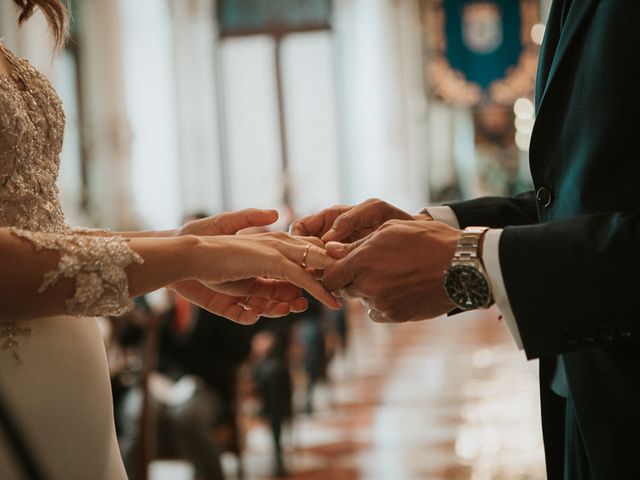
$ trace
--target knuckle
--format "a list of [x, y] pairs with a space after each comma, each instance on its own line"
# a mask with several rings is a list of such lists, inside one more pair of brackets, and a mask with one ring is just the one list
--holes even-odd
[[349, 212], [344, 212], [337, 216], [334, 221], [334, 226], [343, 224], [344, 223], [348, 220], [349, 216]]
[[368, 206], [374, 211], [381, 214], [386, 211], [389, 207], [389, 204], [383, 200], [378, 198], [373, 198], [369, 200]]
[[221, 229], [223, 225], [225, 218], [225, 214], [221, 214], [212, 217], [211, 216], [209, 220], [212, 227], [213, 228], [217, 230]]
[[291, 232], [294, 234], [301, 234], [306, 235], [308, 234], [308, 230], [305, 224], [304, 223], [304, 219], [300, 220], [297, 220], [293, 221], [290, 228], [291, 228]]
[[274, 232], [272, 236], [276, 241], [283, 241], [290, 238], [285, 232]]

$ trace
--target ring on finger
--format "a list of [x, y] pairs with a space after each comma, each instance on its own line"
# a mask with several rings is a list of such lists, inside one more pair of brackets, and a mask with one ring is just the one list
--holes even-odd
[[306, 263], [311, 244], [308, 244], [305, 248], [302, 259], [301, 266], [301, 267], [306, 269], [307, 267], [307, 263]]

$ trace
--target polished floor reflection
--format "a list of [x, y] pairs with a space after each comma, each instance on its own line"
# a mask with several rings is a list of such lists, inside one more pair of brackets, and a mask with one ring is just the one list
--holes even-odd
[[[332, 382], [317, 392], [317, 410], [312, 417], [299, 415], [286, 437], [289, 478], [297, 480], [397, 480], [430, 479], [479, 480], [526, 480], [545, 479], [537, 387], [537, 363], [525, 361], [524, 354], [518, 351], [504, 326], [500, 325], [494, 312], [476, 313], [404, 325], [376, 325], [362, 319], [353, 324], [350, 353], [336, 361], [331, 370]], [[265, 480], [271, 478], [270, 443], [267, 429], [257, 424], [248, 433], [245, 466], [247, 480]], [[233, 459], [225, 457], [225, 465], [233, 479]]]
[[[483, 314], [472, 314], [404, 325], [378, 325], [363, 321], [355, 322], [350, 352], [347, 358], [338, 360], [332, 370], [333, 383], [317, 393], [320, 410], [312, 417], [301, 417], [295, 423], [290, 434], [288, 460], [292, 479], [337, 480], [408, 480], [413, 479], [508, 480], [545, 478], [540, 430], [536, 363], [525, 361], [523, 353], [518, 351], [504, 326], [499, 324], [493, 312]], [[248, 476], [252, 479], [268, 478], [262, 472], [269, 472], [268, 437], [265, 431], [254, 429], [249, 436], [247, 463]]]

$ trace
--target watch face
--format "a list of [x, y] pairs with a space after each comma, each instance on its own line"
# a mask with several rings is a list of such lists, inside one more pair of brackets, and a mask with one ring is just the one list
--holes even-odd
[[444, 279], [444, 286], [447, 294], [452, 302], [459, 308], [464, 310], [468, 310], [485, 307], [490, 303], [490, 293], [489, 286], [485, 277], [481, 272], [472, 266], [464, 265], [456, 265], [449, 268]]

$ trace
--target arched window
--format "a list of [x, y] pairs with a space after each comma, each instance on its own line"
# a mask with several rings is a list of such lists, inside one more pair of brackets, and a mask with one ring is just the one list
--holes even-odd
[[227, 188], [230, 208], [238, 208], [256, 204], [269, 205], [287, 204], [302, 214], [338, 201], [340, 196], [337, 136], [333, 38], [331, 28], [332, 2], [328, 0], [281, 0], [266, 2], [258, 0], [221, 0], [218, 4], [218, 18], [220, 34], [220, 69], [225, 131]]

